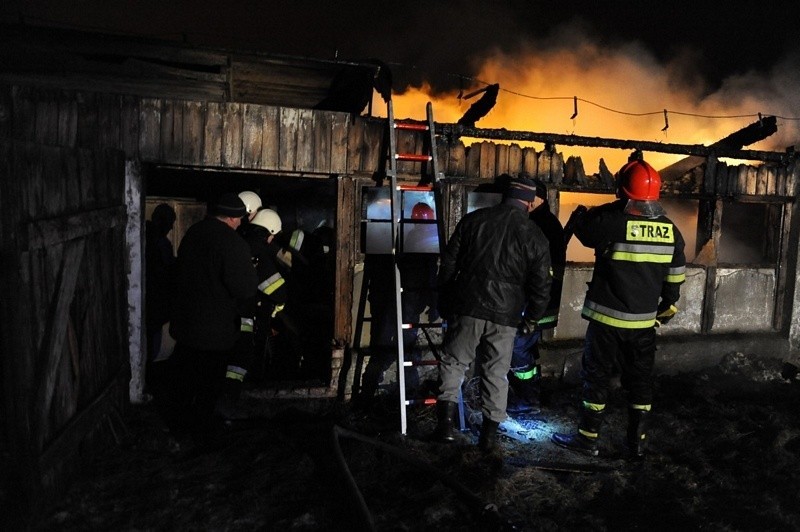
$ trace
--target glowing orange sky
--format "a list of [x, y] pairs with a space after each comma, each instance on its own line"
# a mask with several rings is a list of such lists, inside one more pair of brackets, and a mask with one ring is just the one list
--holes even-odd
[[[776, 68], [770, 78], [741, 77], [727, 80], [717, 93], [703, 96], [701, 87], [694, 87], [675, 81], [681, 68], [679, 62], [664, 66], [635, 45], [610, 50], [602, 49], [589, 43], [573, 44], [571, 48], [541, 53], [532, 50], [526, 54], [506, 55], [498, 52], [481, 60], [480, 74], [475, 78], [487, 83], [499, 83], [501, 89], [496, 106], [477, 123], [477, 127], [515, 130], [668, 143], [708, 145], [756, 121], [758, 113], [792, 116], [792, 95], [781, 93], [782, 79], [796, 76], [787, 65]], [[426, 86], [394, 95], [395, 117], [424, 119], [426, 101], [433, 101], [434, 119], [438, 122], [456, 122], [479, 96], [459, 102], [456, 92], [432, 98]], [[601, 156], [613, 173], [626, 161], [629, 150], [558, 146], [565, 158], [571, 155], [581, 156], [587, 173], [597, 173]], [[778, 133], [747, 149], [782, 151], [800, 140], [797, 121], [778, 120]], [[679, 160], [682, 156], [645, 152], [645, 158], [658, 169]], [[385, 105], [379, 98], [374, 101], [373, 114], [385, 116]], [[708, 116], [744, 116], [737, 118], [705, 118], [676, 114], [671, 111]], [[577, 118], [571, 119], [574, 108], [573, 95], [580, 98]], [[669, 128], [662, 133], [665, 124], [663, 109], [669, 109]], [[463, 91], [467, 93], [484, 85], [475, 82]], [[528, 144], [539, 151], [542, 145]]]

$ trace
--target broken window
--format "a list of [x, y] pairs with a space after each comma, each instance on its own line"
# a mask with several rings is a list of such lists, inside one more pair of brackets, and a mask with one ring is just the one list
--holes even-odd
[[774, 266], [778, 260], [783, 208], [782, 204], [729, 202], [725, 201], [723, 205], [721, 220], [719, 252], [718, 259], [720, 263], [743, 265], [755, 265]]
[[[401, 190], [400, 197], [400, 251], [407, 253], [439, 253], [439, 241], [436, 220], [434, 196], [431, 190], [415, 190]], [[361, 252], [368, 254], [390, 254], [392, 250], [392, 221], [391, 190], [387, 187], [363, 187], [362, 193]]]

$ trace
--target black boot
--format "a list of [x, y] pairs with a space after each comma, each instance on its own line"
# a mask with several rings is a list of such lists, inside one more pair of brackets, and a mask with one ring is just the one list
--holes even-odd
[[592, 456], [596, 456], [599, 454], [598, 445], [598, 439], [599, 429], [602, 423], [604, 412], [582, 409], [577, 432], [573, 434], [556, 433], [552, 435], [551, 440], [558, 445], [573, 451]]
[[458, 439], [459, 433], [454, 424], [458, 408], [458, 404], [450, 401], [439, 401], [436, 403], [437, 415], [437, 426], [433, 434], [432, 439], [439, 442], [446, 443], [453, 443]]
[[478, 446], [481, 452], [486, 453], [493, 453], [497, 448], [497, 434], [499, 423], [484, 416], [480, 432]]
[[628, 424], [626, 434], [625, 448], [629, 458], [635, 460], [642, 460], [645, 454], [647, 425], [649, 420], [650, 412], [646, 410], [632, 408], [628, 408]]

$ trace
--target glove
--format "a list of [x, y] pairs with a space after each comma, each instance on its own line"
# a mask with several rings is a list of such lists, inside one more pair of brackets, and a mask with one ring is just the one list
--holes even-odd
[[538, 322], [534, 320], [523, 318], [523, 320], [518, 327], [518, 333], [523, 336], [529, 335], [538, 329]]
[[655, 327], [659, 327], [662, 325], [666, 325], [675, 315], [678, 312], [678, 308], [671, 304], [667, 309], [659, 311], [656, 317]]
[[579, 204], [571, 214], [567, 222], [564, 226], [564, 239], [565, 245], [568, 244], [574, 232], [574, 227], [578, 220], [588, 211], [587, 207]]

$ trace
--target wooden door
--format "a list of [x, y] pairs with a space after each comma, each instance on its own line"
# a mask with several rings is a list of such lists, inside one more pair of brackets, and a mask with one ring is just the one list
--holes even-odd
[[124, 158], [121, 152], [61, 148], [0, 139], [0, 236], [2, 240], [2, 297], [0, 301], [0, 341], [3, 435], [12, 463], [10, 468], [31, 515], [40, 514], [63, 491], [86, 457], [111, 440], [120, 427], [120, 414], [128, 403], [129, 361], [127, 330], [127, 256], [125, 247]]

